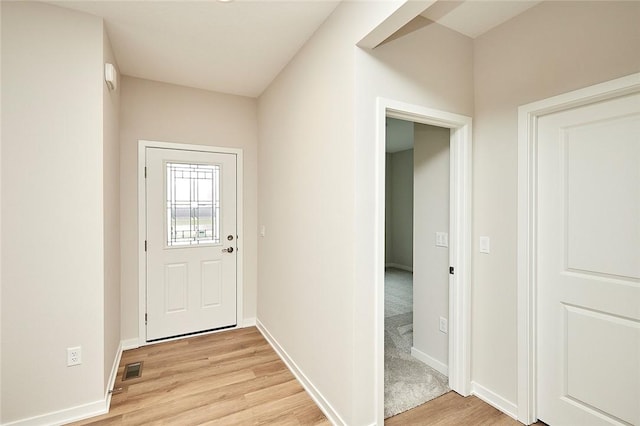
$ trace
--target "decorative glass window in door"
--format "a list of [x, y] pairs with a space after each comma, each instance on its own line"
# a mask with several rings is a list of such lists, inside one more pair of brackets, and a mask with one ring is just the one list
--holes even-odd
[[220, 165], [202, 164], [166, 163], [166, 172], [167, 246], [183, 246], [209, 244], [219, 244], [220, 216]]

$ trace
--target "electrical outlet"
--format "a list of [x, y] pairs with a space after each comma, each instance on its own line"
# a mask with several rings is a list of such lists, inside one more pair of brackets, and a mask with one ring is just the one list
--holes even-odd
[[78, 365], [82, 363], [81, 354], [81, 347], [74, 347], [70, 348], [67, 348], [67, 366], [73, 366]]
[[447, 334], [448, 332], [448, 322], [446, 318], [442, 317], [440, 317], [439, 320], [439, 329], [441, 333]]

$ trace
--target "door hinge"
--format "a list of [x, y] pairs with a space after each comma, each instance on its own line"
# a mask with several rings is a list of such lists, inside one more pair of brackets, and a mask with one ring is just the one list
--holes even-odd
[[147, 324], [148, 319], [148, 315], [146, 312], [145, 314], [145, 324]]
[[144, 170], [144, 176], [146, 180], [147, 177], [147, 168], [145, 165]]
[[144, 243], [144, 250], [146, 253], [147, 249], [147, 240], [145, 240]]
[[453, 275], [454, 273], [454, 268], [455, 267], [451, 266], [449, 268], [449, 274]]

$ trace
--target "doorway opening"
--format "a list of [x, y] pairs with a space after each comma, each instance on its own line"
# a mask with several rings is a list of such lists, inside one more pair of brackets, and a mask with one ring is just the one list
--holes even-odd
[[438, 397], [451, 390], [448, 385], [448, 345], [449, 227], [450, 129], [387, 117], [386, 123], [385, 188], [385, 313], [384, 335], [385, 341], [385, 418], [401, 413]]
[[377, 424], [383, 424], [385, 416], [385, 396], [384, 389], [385, 365], [385, 263], [386, 155], [386, 126], [387, 118], [398, 119], [410, 122], [443, 128], [449, 131], [449, 199], [448, 252], [449, 268], [444, 269], [448, 274], [448, 323], [447, 366], [450, 388], [464, 397], [470, 395], [470, 282], [471, 260], [471, 118], [438, 110], [382, 98], [378, 98], [377, 106], [376, 157], [376, 188], [377, 186], [375, 219], [376, 227], [375, 247], [376, 353], [376, 366]]

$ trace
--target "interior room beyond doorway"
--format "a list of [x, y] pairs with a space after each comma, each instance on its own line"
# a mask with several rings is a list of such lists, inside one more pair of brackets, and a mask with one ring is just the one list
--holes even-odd
[[448, 244], [449, 222], [450, 129], [391, 118], [387, 118], [385, 184], [385, 416], [389, 417], [412, 408], [448, 392], [448, 334], [449, 278], [448, 274], [449, 256]]

